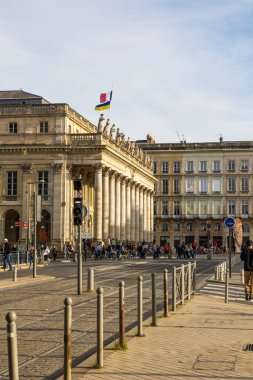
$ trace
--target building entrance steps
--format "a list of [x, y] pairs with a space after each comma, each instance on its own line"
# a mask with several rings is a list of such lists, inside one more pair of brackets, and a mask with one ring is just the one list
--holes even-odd
[[104, 368], [100, 369], [93, 368], [96, 361], [95, 355], [73, 369], [72, 380], [91, 380], [96, 379], [103, 380], [116, 379], [120, 380], [127, 379], [150, 379], [154, 380], [168, 379], [172, 380], [189, 379], [203, 379], [207, 380], [215, 378], [244, 380], [252, 379], [253, 365], [253, 351], [246, 350], [247, 345], [253, 344], [253, 302], [239, 301], [225, 304], [223, 300], [214, 298], [200, 293], [184, 306], [180, 308], [175, 313], [171, 312], [169, 318], [158, 318], [158, 327], [150, 327], [150, 321], [146, 321], [144, 325], [144, 337], [136, 337], [133, 330], [127, 334], [127, 343], [128, 349], [124, 351], [113, 351], [113, 345], [105, 348]]

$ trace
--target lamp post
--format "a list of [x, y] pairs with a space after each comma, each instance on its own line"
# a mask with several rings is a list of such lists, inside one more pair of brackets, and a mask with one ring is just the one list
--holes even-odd
[[33, 278], [37, 277], [36, 276], [37, 262], [37, 246], [36, 235], [37, 215], [37, 184], [44, 183], [47, 181], [41, 180], [39, 181], [28, 182], [26, 183], [27, 203], [27, 210], [28, 224], [27, 235], [26, 239], [27, 239], [26, 243], [27, 249], [28, 251], [28, 245], [30, 229], [30, 225], [29, 208], [29, 201], [27, 185], [36, 185], [36, 188], [34, 192], [34, 249], [33, 268]]

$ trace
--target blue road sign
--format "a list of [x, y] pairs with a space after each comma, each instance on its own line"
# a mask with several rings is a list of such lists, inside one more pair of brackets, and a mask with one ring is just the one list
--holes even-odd
[[226, 217], [224, 221], [225, 226], [229, 228], [231, 228], [235, 226], [236, 222], [236, 220], [232, 217]]

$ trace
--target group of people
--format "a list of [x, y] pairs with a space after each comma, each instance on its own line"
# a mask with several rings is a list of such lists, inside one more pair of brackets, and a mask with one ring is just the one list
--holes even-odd
[[92, 257], [96, 260], [107, 259], [116, 259], [120, 260], [124, 258], [130, 259], [139, 257], [141, 258], [145, 258], [148, 252], [149, 246], [145, 241], [139, 244], [135, 244], [128, 242], [125, 243], [112, 239], [113, 240], [106, 245], [101, 241], [93, 250]]

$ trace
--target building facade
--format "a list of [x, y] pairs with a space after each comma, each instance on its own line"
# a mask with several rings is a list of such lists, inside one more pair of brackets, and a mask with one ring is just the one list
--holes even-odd
[[[39, 244], [51, 243], [57, 245], [59, 249], [66, 243], [75, 243], [78, 227], [73, 225], [73, 200], [77, 195], [82, 197], [83, 203], [87, 210], [81, 229], [81, 236], [96, 241], [106, 241], [113, 238], [123, 241], [139, 242], [143, 240], [151, 241], [153, 236], [153, 201], [155, 177], [153, 175], [152, 162], [149, 155], [117, 129], [101, 116], [97, 127], [91, 123], [67, 104], [52, 104], [42, 97], [21, 91], [0, 91], [0, 155], [1, 159], [0, 194], [0, 240], [6, 237], [13, 243], [18, 242], [23, 246], [34, 239], [34, 202], [38, 194], [41, 201], [41, 220], [36, 225], [36, 237]], [[73, 186], [73, 179], [82, 179], [83, 187], [78, 195]]]
[[144, 150], [150, 154], [153, 160], [153, 171], [158, 181], [155, 186], [154, 209], [154, 231], [153, 238], [162, 245], [165, 241], [169, 241], [171, 245], [178, 246], [179, 244], [196, 242], [204, 246], [211, 245], [228, 246], [228, 229], [224, 224], [224, 219], [229, 216], [241, 218], [243, 231], [243, 241], [253, 236], [253, 142], [249, 141], [243, 142], [226, 142], [221, 137], [219, 142], [205, 143], [188, 143], [184, 142], [171, 144], [164, 143], [160, 144], [156, 143], [149, 135], [147, 140], [137, 142]]

